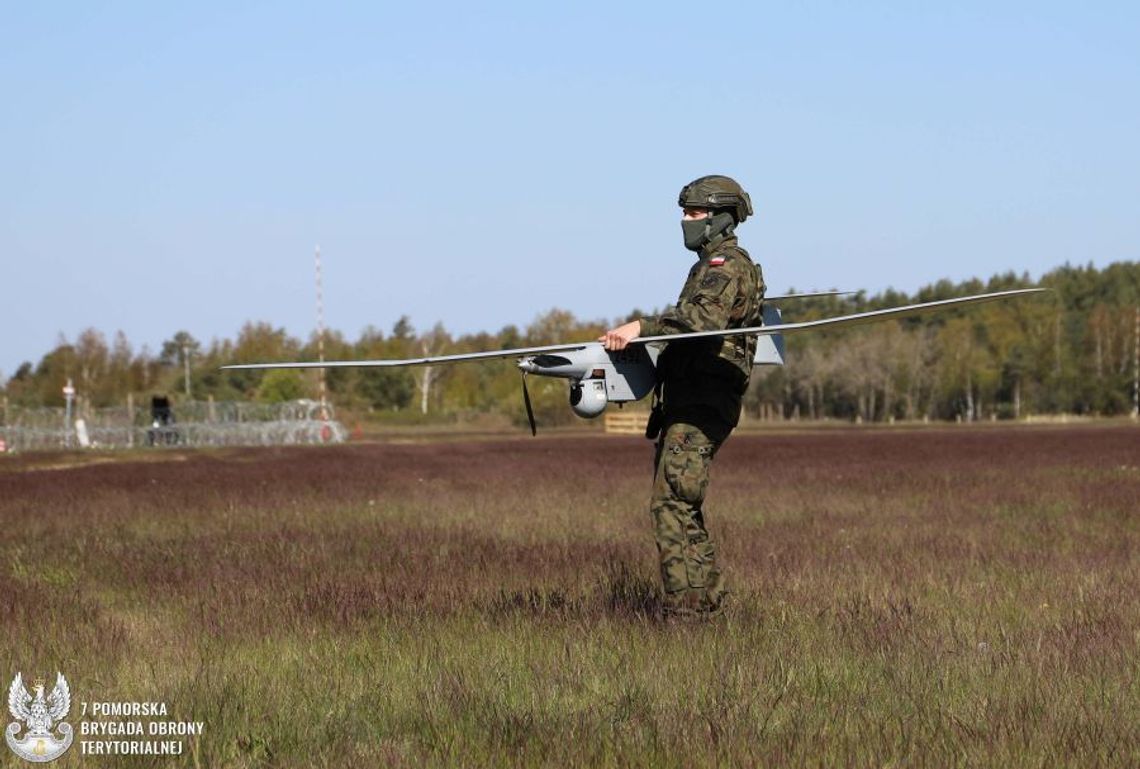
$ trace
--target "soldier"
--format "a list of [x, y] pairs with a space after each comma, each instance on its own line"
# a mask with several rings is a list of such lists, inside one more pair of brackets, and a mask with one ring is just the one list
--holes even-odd
[[[755, 338], [748, 335], [681, 340], [667, 344], [658, 359], [658, 383], [647, 437], [657, 438], [651, 510], [664, 590], [663, 613], [667, 616], [706, 618], [721, 612], [726, 591], [702, 511], [712, 458], [738, 422], [755, 355]], [[638, 337], [760, 325], [765, 286], [760, 268], [738, 244], [734, 228], [753, 213], [749, 196], [732, 178], [715, 175], [698, 178], [681, 189], [678, 202], [683, 211], [681, 224], [686, 248], [698, 254], [676, 304], [657, 316], [647, 316], [616, 327], [599, 338], [608, 350], [619, 350]]]

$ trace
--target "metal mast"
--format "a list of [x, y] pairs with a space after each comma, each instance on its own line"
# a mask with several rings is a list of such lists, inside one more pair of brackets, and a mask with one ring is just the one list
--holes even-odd
[[183, 341], [181, 348], [184, 372], [184, 387], [186, 396], [188, 402], [191, 397], [190, 364], [190, 349], [187, 343]]
[[[316, 306], [317, 312], [318, 352], [318, 359], [320, 363], [324, 364], [324, 341], [325, 333], [323, 295], [321, 256], [320, 248], [318, 244], [315, 249]], [[328, 422], [328, 417], [326, 390], [326, 371], [323, 367], [318, 369], [320, 415], [321, 421]]]

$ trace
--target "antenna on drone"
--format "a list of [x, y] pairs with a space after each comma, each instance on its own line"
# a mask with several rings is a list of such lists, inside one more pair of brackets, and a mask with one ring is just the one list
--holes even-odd
[[[320, 248], [318, 244], [315, 248], [315, 269], [318, 351], [319, 362], [323, 364], [325, 359], [324, 350], [324, 340], [325, 334], [322, 271]], [[328, 413], [326, 391], [326, 370], [322, 366], [318, 371], [320, 414], [321, 422], [328, 422]]]

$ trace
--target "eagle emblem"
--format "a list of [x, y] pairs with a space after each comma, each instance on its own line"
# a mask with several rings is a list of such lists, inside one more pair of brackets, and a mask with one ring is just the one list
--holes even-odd
[[[51, 692], [45, 698], [45, 681], [36, 679], [33, 683], [34, 696], [25, 687], [21, 673], [17, 673], [9, 689], [8, 703], [10, 712], [16, 721], [8, 725], [5, 736], [8, 745], [18, 756], [32, 762], [46, 762], [58, 758], [70, 747], [74, 735], [70, 724], [60, 722], [70, 711], [70, 693], [68, 685], [62, 673], [57, 672], [57, 679]], [[21, 729], [21, 722], [27, 727], [23, 737], [17, 737]], [[57, 729], [60, 737], [53, 732], [53, 726]]]

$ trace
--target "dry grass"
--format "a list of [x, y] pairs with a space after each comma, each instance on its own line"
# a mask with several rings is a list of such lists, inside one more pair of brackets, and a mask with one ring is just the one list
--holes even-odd
[[[153, 461], [157, 454], [87, 467], [67, 456], [0, 460], [2, 674], [66, 672], [76, 700], [165, 700], [176, 717], [207, 722], [195, 753], [203, 766], [486, 765], [1133, 766], [1140, 762], [1140, 564], [1140, 436], [1134, 428], [831, 431], [732, 438], [718, 457], [707, 512], [738, 601], [729, 619], [713, 626], [662, 626], [647, 508], [651, 447], [643, 439], [598, 437], [186, 453], [177, 462]], [[134, 757], [99, 765], [161, 765]], [[74, 751], [60, 765], [81, 765]]]

